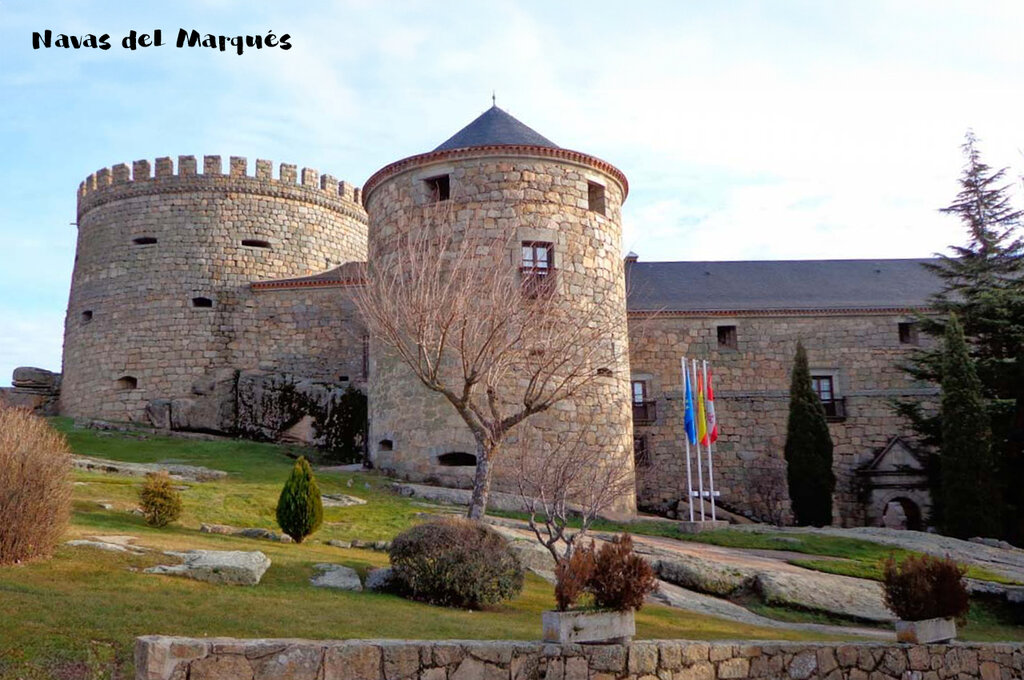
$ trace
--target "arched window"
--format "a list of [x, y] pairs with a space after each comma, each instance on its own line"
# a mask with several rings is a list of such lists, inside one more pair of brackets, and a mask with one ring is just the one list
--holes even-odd
[[120, 378], [116, 381], [116, 389], [124, 391], [137, 389], [138, 385], [138, 381], [136, 377], [127, 375]]
[[464, 452], [449, 452], [438, 456], [437, 461], [440, 466], [476, 466], [477, 460], [475, 455]]
[[257, 248], [270, 249], [271, 245], [269, 241], [264, 240], [260, 239], [243, 239], [241, 242], [242, 246]]
[[388, 439], [384, 439], [379, 441], [378, 448], [379, 451], [393, 451], [393, 444], [392, 440]]
[[202, 297], [196, 297], [192, 299], [192, 306], [198, 308], [210, 308], [213, 306], [213, 302], [210, 298]]

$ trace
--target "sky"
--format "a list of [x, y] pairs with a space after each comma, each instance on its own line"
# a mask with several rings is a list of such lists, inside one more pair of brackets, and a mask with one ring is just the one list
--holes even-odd
[[[76, 242], [76, 189], [85, 176], [104, 166], [165, 156], [217, 154], [261, 158], [313, 167], [360, 186], [379, 167], [438, 145], [489, 107], [493, 91], [498, 105], [559, 145], [601, 157], [626, 172], [631, 190], [623, 210], [624, 248], [645, 260], [713, 260], [925, 257], [965, 240], [961, 226], [936, 210], [952, 201], [963, 161], [959, 147], [969, 127], [979, 136], [984, 161], [1007, 168], [1019, 198], [1024, 151], [1024, 2], [927, 0], [613, 1], [307, 1], [183, 0], [162, 3], [113, 0], [0, 0], [0, 385], [8, 384], [14, 366], [33, 365], [59, 371], [63, 326]], [[179, 28], [227, 36], [289, 34], [291, 49], [228, 51], [173, 46]], [[32, 49], [32, 32], [48, 30], [71, 35], [110, 34], [111, 49]], [[131, 51], [119, 46], [127, 32], [162, 30], [166, 45]]]

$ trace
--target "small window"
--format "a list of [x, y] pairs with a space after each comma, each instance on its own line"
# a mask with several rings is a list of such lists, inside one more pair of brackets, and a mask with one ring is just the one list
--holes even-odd
[[718, 346], [723, 348], [734, 349], [738, 349], [737, 328], [735, 325], [729, 325], [727, 326], [717, 326], [717, 338]]
[[424, 180], [427, 187], [429, 197], [432, 202], [437, 202], [449, 200], [450, 196], [450, 176], [446, 174]]
[[812, 376], [811, 380], [813, 389], [823, 403], [833, 401], [835, 396], [834, 389], [834, 380], [832, 376]]
[[268, 241], [264, 240], [256, 239], [243, 239], [241, 242], [242, 246], [249, 247], [257, 248], [270, 249], [271, 245]]
[[595, 182], [588, 182], [588, 207], [590, 211], [598, 213], [602, 215], [606, 215], [605, 187]]
[[116, 386], [118, 390], [124, 391], [137, 389], [138, 381], [136, 377], [130, 376], [123, 376], [116, 381]]
[[147, 245], [156, 244], [158, 241], [158, 239], [154, 237], [143, 236], [145, 237], [137, 237], [133, 239], [133, 244], [138, 245]]
[[387, 451], [389, 452], [393, 450], [393, 444], [392, 440], [388, 439], [384, 439], [379, 441], [378, 448], [379, 451]]
[[342, 382], [348, 382], [349, 380], [349, 376], [347, 375], [340, 375], [339, 377], [339, 381]]
[[93, 310], [86, 310], [81, 313], [81, 323], [86, 324], [91, 322], [93, 318]]
[[899, 340], [901, 344], [915, 345], [915, 346], [919, 344], [918, 322], [900, 322], [898, 325]]
[[635, 435], [633, 440], [634, 463], [636, 468], [650, 468], [652, 463], [648, 445], [647, 435]]
[[603, 377], [610, 377], [613, 375], [613, 371], [609, 368], [605, 367], [601, 367], [597, 369], [597, 375]]
[[192, 306], [198, 308], [210, 308], [213, 306], [213, 302], [210, 298], [202, 297], [196, 297], [192, 299]]
[[648, 390], [647, 387], [647, 381], [643, 380], [633, 380], [631, 383], [633, 404], [642, 404], [647, 401]]
[[449, 452], [438, 456], [437, 463], [442, 466], [463, 467], [476, 466], [477, 460], [475, 455], [464, 452]]

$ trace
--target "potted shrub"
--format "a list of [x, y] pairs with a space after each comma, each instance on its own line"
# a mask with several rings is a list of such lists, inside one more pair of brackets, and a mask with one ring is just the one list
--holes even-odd
[[[593, 546], [578, 548], [557, 563], [555, 592], [557, 609], [542, 614], [543, 638], [547, 642], [570, 643], [599, 642], [627, 642], [635, 633], [634, 612], [642, 607], [645, 596], [657, 588], [657, 581], [650, 565], [633, 552], [632, 540], [627, 533], [595, 551]], [[585, 596], [588, 600], [585, 606], [580, 606]]]
[[896, 624], [897, 641], [921, 644], [950, 641], [956, 637], [956, 620], [963, 622], [969, 607], [969, 598], [963, 579], [966, 569], [949, 558], [937, 558], [926, 555], [911, 556], [898, 563], [891, 557], [884, 564], [884, 593], [886, 605], [901, 619]]

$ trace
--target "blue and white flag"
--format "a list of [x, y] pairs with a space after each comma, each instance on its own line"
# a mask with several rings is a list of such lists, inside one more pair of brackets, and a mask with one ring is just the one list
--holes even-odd
[[685, 369], [685, 361], [684, 363], [684, 428], [689, 442], [692, 446], [697, 443], [697, 428], [692, 387], [690, 379], [690, 374], [689, 370]]

